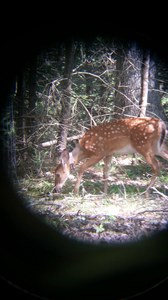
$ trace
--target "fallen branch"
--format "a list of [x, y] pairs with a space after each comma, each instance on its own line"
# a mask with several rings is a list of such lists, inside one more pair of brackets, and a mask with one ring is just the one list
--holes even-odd
[[168, 198], [167, 195], [164, 194], [160, 192], [154, 187], [152, 187], [152, 190], [154, 190], [154, 192], [160, 195], [166, 199]]
[[130, 218], [133, 219], [137, 217], [137, 216], [142, 214], [149, 213], [168, 213], [168, 210], [163, 209], [157, 210], [158, 209], [154, 210], [156, 209], [152, 210], [144, 210], [140, 212], [139, 212], [135, 215], [132, 217]]
[[57, 140], [50, 140], [52, 141], [45, 142], [40, 145], [43, 147], [48, 147], [53, 145], [57, 143]]
[[[47, 147], [57, 144], [57, 139], [49, 141], [48, 141], [41, 144], [42, 147]], [[71, 141], [79, 139], [82, 137], [82, 134], [78, 135], [75, 135], [67, 138], [67, 141]]]

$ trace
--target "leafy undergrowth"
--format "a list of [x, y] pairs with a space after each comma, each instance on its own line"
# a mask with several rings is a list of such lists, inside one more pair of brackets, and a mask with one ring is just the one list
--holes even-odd
[[136, 161], [133, 166], [128, 159], [121, 158], [117, 167], [113, 166], [110, 173], [108, 195], [103, 194], [102, 169], [100, 165], [92, 168], [85, 174], [82, 181], [79, 195], [72, 194], [72, 191], [75, 180], [75, 174], [68, 179], [63, 189], [61, 194], [53, 193], [53, 177], [42, 176], [41, 178], [29, 178], [20, 180], [20, 191], [26, 192], [25, 203], [27, 207], [43, 217], [43, 219], [58, 231], [70, 237], [86, 241], [106, 243], [117, 242], [122, 242], [141, 239], [143, 237], [166, 228], [168, 223], [168, 184], [167, 169], [168, 165], [164, 164], [162, 172], [154, 187], [150, 191], [147, 195], [141, 194], [146, 188], [150, 178], [150, 170], [147, 166]]

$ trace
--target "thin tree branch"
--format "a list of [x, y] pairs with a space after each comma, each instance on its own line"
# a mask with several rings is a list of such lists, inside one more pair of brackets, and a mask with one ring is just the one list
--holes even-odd
[[112, 86], [103, 79], [100, 76], [89, 72], [84, 71], [82, 72], [76, 72], [72, 74], [72, 76], [75, 75], [88, 75], [98, 79], [99, 80], [106, 86], [111, 89], [117, 92], [123, 96], [133, 105], [138, 109], [140, 110], [140, 107], [133, 102], [130, 98], [120, 91], [116, 89], [116, 88]]
[[78, 98], [78, 100], [84, 108], [88, 114], [90, 118], [95, 126], [97, 125], [95, 121], [89, 111], [81, 100]]

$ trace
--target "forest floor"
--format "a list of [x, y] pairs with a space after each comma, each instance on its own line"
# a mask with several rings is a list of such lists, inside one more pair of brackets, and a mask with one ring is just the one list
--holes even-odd
[[53, 193], [54, 175], [47, 173], [35, 178], [28, 176], [19, 180], [19, 191], [25, 196], [24, 199], [26, 207], [40, 216], [51, 226], [63, 234], [76, 239], [99, 243], [106, 243], [132, 241], [141, 239], [142, 237], [150, 235], [167, 227], [168, 223], [168, 162], [162, 161], [162, 169], [161, 174], [154, 186], [147, 195], [141, 194], [146, 188], [150, 180], [151, 174], [151, 170], [142, 160], [136, 159], [132, 162], [132, 159], [127, 157], [121, 157], [113, 160], [109, 180], [109, 187], [107, 195], [103, 193], [102, 168], [101, 164], [91, 168], [84, 174], [80, 189], [79, 195], [76, 195], [72, 192], [76, 177], [76, 174], [71, 175], [63, 188], [61, 194]]

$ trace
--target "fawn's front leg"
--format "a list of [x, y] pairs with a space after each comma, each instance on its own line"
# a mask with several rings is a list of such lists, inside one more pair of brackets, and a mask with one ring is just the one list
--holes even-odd
[[78, 193], [79, 192], [79, 188], [80, 184], [83, 174], [87, 169], [93, 165], [94, 165], [99, 162], [102, 158], [102, 155], [101, 157], [96, 155], [95, 155], [93, 156], [92, 156], [80, 166], [77, 179], [74, 189], [74, 193]]

